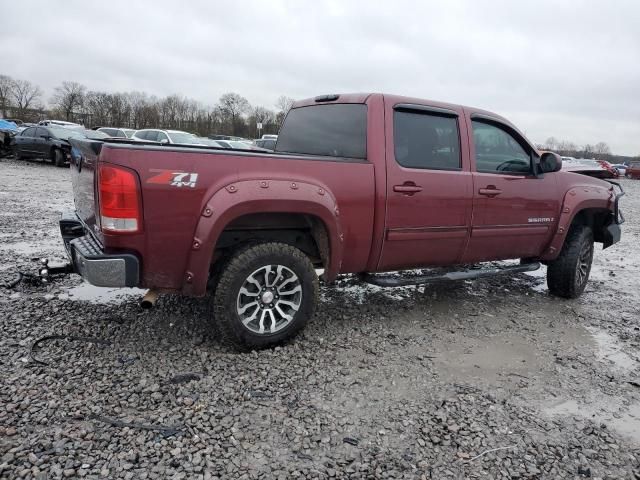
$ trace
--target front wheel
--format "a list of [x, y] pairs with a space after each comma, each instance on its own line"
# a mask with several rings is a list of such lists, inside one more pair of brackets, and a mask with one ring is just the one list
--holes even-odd
[[64, 153], [60, 149], [56, 149], [54, 150], [53, 151], [53, 163], [54, 163], [56, 167], [64, 167], [65, 165]]
[[548, 264], [547, 275], [547, 282], [550, 293], [563, 298], [578, 298], [585, 289], [590, 273], [594, 251], [593, 231], [590, 227], [583, 225], [577, 225], [572, 227], [566, 239], [561, 252], [557, 259]]
[[240, 350], [258, 349], [274, 346], [291, 338], [304, 327], [315, 311], [319, 290], [318, 279], [313, 266], [308, 257], [298, 249], [289, 245], [275, 242], [252, 245], [237, 252], [224, 266], [218, 278], [213, 298], [213, 315], [223, 339]]

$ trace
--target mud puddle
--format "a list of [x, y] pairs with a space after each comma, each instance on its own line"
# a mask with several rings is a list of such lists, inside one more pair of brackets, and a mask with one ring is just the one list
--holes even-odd
[[566, 400], [559, 403], [543, 408], [543, 412], [547, 415], [552, 417], [563, 416], [569, 416], [582, 418], [591, 420], [599, 424], [604, 424], [609, 428], [633, 440], [635, 443], [640, 444], [640, 403], [635, 403], [627, 407], [621, 404], [621, 400], [617, 398], [606, 397], [602, 398], [597, 404], [586, 404], [573, 399]]
[[591, 328], [589, 330], [597, 346], [596, 357], [601, 361], [612, 364], [615, 369], [628, 371], [638, 366], [638, 360], [622, 350], [622, 346], [616, 338], [603, 330]]

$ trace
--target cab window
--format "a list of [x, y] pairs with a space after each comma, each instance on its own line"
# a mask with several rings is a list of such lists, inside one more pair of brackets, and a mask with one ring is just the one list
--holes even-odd
[[394, 147], [396, 160], [401, 166], [409, 168], [441, 170], [459, 170], [461, 166], [460, 146], [457, 119], [454, 117], [415, 111], [394, 111]]
[[531, 160], [530, 155], [514, 136], [507, 131], [493, 124], [476, 120], [472, 120], [472, 125], [475, 150], [476, 171], [487, 173], [510, 173], [527, 174], [531, 172]]

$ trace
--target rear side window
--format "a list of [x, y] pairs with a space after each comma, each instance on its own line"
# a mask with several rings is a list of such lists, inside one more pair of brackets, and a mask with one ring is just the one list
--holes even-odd
[[516, 173], [525, 174], [531, 172], [531, 162], [530, 155], [510, 133], [492, 124], [473, 120], [472, 124], [475, 149], [476, 170], [479, 172], [492, 173]]
[[400, 111], [394, 111], [394, 148], [396, 161], [404, 167], [411, 168], [442, 170], [459, 170], [461, 166], [460, 144], [457, 120], [455, 117], [420, 112]]
[[367, 106], [362, 104], [333, 104], [329, 105], [317, 105], [297, 108], [290, 110], [281, 129], [276, 146], [276, 151], [283, 152], [360, 159], [366, 158]]

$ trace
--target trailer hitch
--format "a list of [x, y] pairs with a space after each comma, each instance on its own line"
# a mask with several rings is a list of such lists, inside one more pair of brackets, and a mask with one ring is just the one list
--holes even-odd
[[74, 272], [72, 263], [67, 263], [60, 265], [53, 266], [49, 266], [48, 259], [44, 258], [40, 260], [41, 266], [38, 271], [38, 276], [41, 282], [44, 284], [48, 283], [51, 276], [54, 275], [66, 275]]

